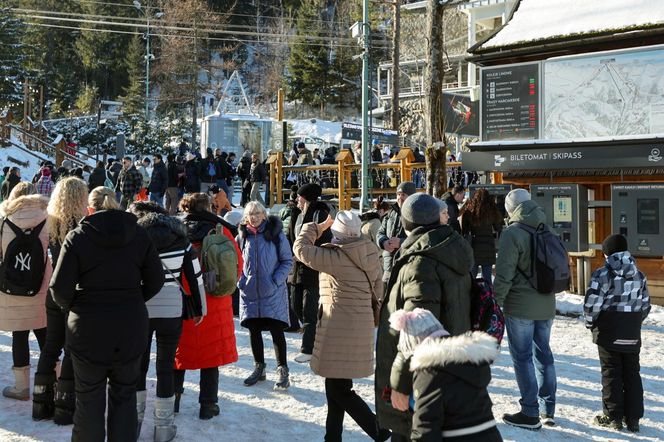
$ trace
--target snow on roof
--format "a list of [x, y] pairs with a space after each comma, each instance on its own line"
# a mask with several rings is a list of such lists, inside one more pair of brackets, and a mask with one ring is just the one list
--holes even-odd
[[548, 40], [565, 36], [594, 34], [660, 25], [664, 26], [664, 1], [642, 0], [521, 0], [510, 21], [500, 30], [477, 48], [477, 52], [482, 52], [488, 49], [518, 45], [520, 43]]

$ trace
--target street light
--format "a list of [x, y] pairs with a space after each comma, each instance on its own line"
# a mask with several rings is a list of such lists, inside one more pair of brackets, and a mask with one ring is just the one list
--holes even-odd
[[[154, 55], [150, 53], [150, 19], [152, 18], [150, 10], [151, 8], [149, 0], [145, 9], [144, 10], [140, 0], [133, 0], [133, 6], [146, 17], [146, 32], [143, 37], [146, 41], [146, 54], [144, 57], [146, 65], [145, 95], [145, 117], [146, 123], [149, 119], [149, 92], [150, 70], [150, 61], [155, 59]], [[161, 11], [154, 14], [154, 19], [162, 19], [165, 13]]]

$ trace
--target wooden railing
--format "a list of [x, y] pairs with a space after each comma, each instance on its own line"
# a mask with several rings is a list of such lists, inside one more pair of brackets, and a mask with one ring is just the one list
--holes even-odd
[[54, 142], [45, 141], [24, 128], [13, 124], [9, 124], [10, 134], [20, 141], [25, 145], [26, 149], [42, 153], [55, 159], [56, 166], [60, 166], [65, 159], [69, 159], [75, 164], [81, 166], [88, 164], [78, 156], [93, 158], [88, 155], [78, 152], [74, 154], [69, 153], [66, 141], [62, 136], [58, 136]]
[[[307, 166], [285, 166], [283, 152], [278, 152], [270, 156], [267, 162], [269, 166], [269, 184], [268, 205], [281, 204], [288, 199], [291, 192], [290, 185], [299, 185], [312, 182], [318, 183], [323, 189], [323, 195], [338, 200], [339, 210], [349, 210], [352, 206], [353, 198], [359, 197], [361, 192], [360, 186], [361, 180], [361, 164], [355, 163], [351, 151], [343, 150], [336, 156], [336, 164], [331, 164]], [[411, 150], [403, 147], [390, 163], [372, 163], [368, 166], [371, 177], [369, 183], [369, 193], [371, 197], [381, 195], [388, 197], [396, 194], [396, 189], [400, 182], [407, 181], [413, 181], [419, 189], [424, 189], [426, 181], [426, 167], [424, 162], [414, 162], [415, 157]], [[461, 163], [447, 163], [448, 170], [461, 167]]]

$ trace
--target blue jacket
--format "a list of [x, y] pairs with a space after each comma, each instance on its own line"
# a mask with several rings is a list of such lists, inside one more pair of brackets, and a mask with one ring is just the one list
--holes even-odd
[[282, 221], [275, 216], [271, 216], [259, 226], [258, 234], [251, 233], [245, 225], [241, 225], [238, 237], [238, 243], [242, 252], [244, 264], [242, 274], [238, 282], [238, 287], [240, 291], [240, 315], [241, 325], [245, 326], [246, 319], [263, 318], [270, 318], [283, 322], [286, 326], [290, 325], [289, 320], [289, 306], [286, 280], [292, 266], [293, 260], [289, 242], [282, 231]]

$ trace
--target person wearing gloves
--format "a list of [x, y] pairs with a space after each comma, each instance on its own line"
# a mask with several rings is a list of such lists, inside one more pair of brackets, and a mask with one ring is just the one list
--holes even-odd
[[644, 415], [643, 389], [640, 373], [641, 324], [648, 315], [651, 309], [646, 277], [638, 268], [628, 249], [627, 239], [623, 235], [614, 234], [607, 237], [602, 244], [602, 250], [606, 260], [605, 265], [594, 271], [585, 296], [584, 313], [587, 328], [592, 331], [593, 341], [598, 347], [602, 379], [602, 392], [603, 414], [596, 416], [594, 420], [595, 424], [616, 429], [623, 429], [623, 419], [629, 432], [639, 432], [639, 419]]
[[[361, 221], [358, 215], [350, 211], [340, 211], [333, 222], [330, 216], [322, 223], [304, 223], [293, 247], [295, 256], [301, 263], [320, 273], [320, 302], [318, 310], [318, 322], [312, 357], [310, 364], [313, 372], [325, 378], [325, 389], [328, 407], [325, 442], [341, 441], [344, 416], [347, 412], [372, 440], [386, 441], [391, 433], [387, 430], [379, 430], [375, 415], [361, 397], [352, 390], [352, 379], [371, 376], [373, 370], [374, 320], [372, 308], [372, 296], [382, 300], [382, 286], [377, 247], [361, 233]], [[331, 244], [316, 245], [317, 241], [328, 228], [332, 234]]]
[[[149, 321], [145, 303], [158, 293], [164, 282], [164, 275], [158, 253], [144, 229], [138, 225], [135, 215], [120, 210], [113, 191], [104, 187], [98, 187], [89, 194], [90, 215], [82, 219], [77, 227], [66, 236], [49, 287], [56, 303], [68, 314], [66, 344], [70, 352], [75, 373], [76, 407], [71, 441], [103, 441], [108, 434], [108, 441], [135, 441], [137, 437], [136, 385], [139, 379], [141, 358], [147, 344]], [[108, 382], [108, 416], [106, 419], [106, 394]]]
[[503, 440], [494, 420], [491, 400], [487, 389], [491, 379], [490, 364], [499, 356], [499, 347], [496, 338], [478, 331], [452, 337], [435, 316], [428, 310], [417, 308], [411, 311], [398, 310], [388, 318], [392, 329], [399, 331], [398, 350], [404, 355], [411, 358], [410, 369], [413, 373], [413, 393], [410, 407], [414, 413], [410, 442], [454, 441], [475, 442], [498, 442]]
[[419, 193], [407, 198], [401, 208], [401, 222], [408, 235], [395, 256], [394, 264], [381, 310], [377, 338], [375, 382], [376, 407], [381, 427], [390, 428], [393, 432], [392, 441], [407, 441], [411, 432], [411, 420], [408, 412], [408, 398], [412, 391], [412, 377], [409, 371], [410, 358], [400, 352], [397, 347], [398, 335], [389, 325], [389, 316], [400, 308], [409, 311], [419, 307], [431, 311], [452, 335], [462, 334], [471, 329], [470, 317], [471, 303], [470, 291], [471, 285], [470, 271], [473, 264], [472, 248], [461, 236], [448, 225], [440, 225], [441, 206], [439, 200], [427, 194]]

